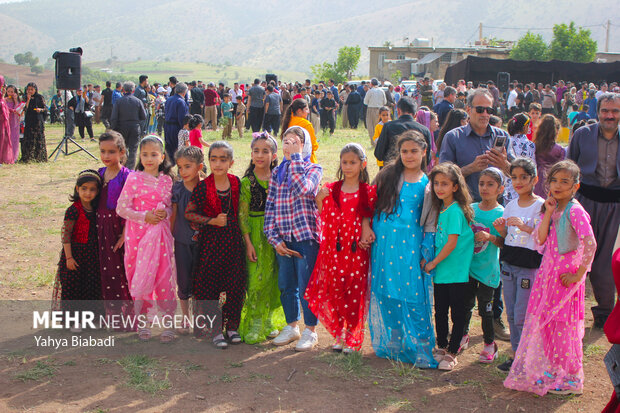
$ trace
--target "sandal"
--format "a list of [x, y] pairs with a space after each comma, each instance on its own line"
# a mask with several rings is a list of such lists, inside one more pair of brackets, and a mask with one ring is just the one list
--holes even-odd
[[148, 328], [138, 328], [138, 336], [141, 341], [148, 341], [151, 337], [151, 330]]
[[352, 354], [353, 353], [357, 351], [356, 349], [347, 345], [346, 344], [342, 350], [342, 353], [346, 355]]
[[445, 349], [438, 348], [433, 350], [433, 356], [436, 362], [439, 363], [442, 361], [447, 352]]
[[467, 334], [463, 336], [460, 342], [460, 345], [457, 354], [459, 354], [465, 350], [468, 349], [469, 345], [470, 338], [468, 334]]
[[176, 340], [177, 336], [175, 332], [172, 330], [166, 330], [161, 333], [160, 338], [160, 342], [164, 344], [172, 343], [172, 342]]
[[240, 344], [242, 341], [242, 339], [238, 332], [234, 331], [228, 331], [227, 334], [228, 340], [229, 340], [231, 344]]
[[342, 352], [343, 350], [343, 344], [341, 340], [342, 339], [336, 339], [332, 347], [332, 350], [335, 352]]
[[457, 359], [455, 355], [447, 354], [447, 352], [439, 364], [438, 367], [439, 370], [447, 371], [451, 371], [455, 368], [458, 363]]
[[496, 358], [498, 354], [498, 347], [496, 343], [495, 342], [493, 343], [494, 347], [493, 353], [490, 353], [484, 350], [480, 353], [478, 362], [486, 364], [491, 364]]
[[213, 344], [214, 344], [216, 348], [225, 349], [228, 347], [228, 344], [226, 340], [222, 334], [220, 334], [213, 338]]

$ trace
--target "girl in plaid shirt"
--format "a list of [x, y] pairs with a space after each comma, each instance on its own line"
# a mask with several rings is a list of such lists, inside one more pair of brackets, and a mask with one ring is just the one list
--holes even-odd
[[[274, 169], [271, 178], [268, 197], [266, 202], [264, 231], [270, 244], [275, 247], [279, 269], [278, 281], [281, 292], [281, 299], [287, 324], [273, 342], [277, 346], [285, 345], [301, 338], [295, 349], [300, 352], [310, 350], [319, 342], [315, 329], [318, 322], [303, 296], [314, 267], [319, 248], [317, 226], [318, 211], [315, 199], [322, 176], [322, 166], [310, 162], [312, 149], [310, 136], [304, 128], [294, 126], [285, 131], [282, 138], [284, 159], [281, 164]], [[300, 318], [300, 299], [306, 328], [301, 336], [297, 324]]]

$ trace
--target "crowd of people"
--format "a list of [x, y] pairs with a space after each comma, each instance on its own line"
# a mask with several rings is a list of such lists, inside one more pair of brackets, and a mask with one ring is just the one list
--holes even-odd
[[[131, 81], [98, 91], [87, 85], [66, 103], [81, 134], [92, 137], [91, 117], [110, 128], [98, 138], [103, 168], [80, 172], [62, 230], [63, 245], [55, 292], [62, 306], [81, 299], [121, 300], [132, 304], [105, 307], [106, 313], [174, 314], [178, 300], [187, 320], [209, 311], [209, 303], [225, 293], [221, 324], [211, 331], [193, 326], [194, 336], [209, 336], [216, 347], [271, 340], [276, 346], [296, 342], [296, 351], [311, 350], [319, 340], [315, 329], [319, 320], [334, 338], [333, 350], [348, 353], [360, 350], [368, 321], [372, 346], [377, 356], [406, 361], [423, 368], [455, 369], [458, 355], [469, 347], [469, 325], [477, 299], [485, 344], [478, 361], [491, 364], [498, 356], [497, 339], [510, 341], [512, 357], [497, 367], [507, 372], [506, 387], [537, 393], [581, 393], [584, 384], [582, 343], [585, 327], [585, 276], [589, 276], [597, 305], [592, 308], [595, 328], [618, 329], [620, 322], [612, 313], [616, 301], [612, 267], [617, 270], [617, 238], [620, 221], [620, 160], [618, 126], [620, 119], [620, 96], [617, 83], [602, 84], [599, 90], [587, 82], [576, 92], [573, 83], [538, 86], [513, 82], [503, 97], [492, 81], [474, 87], [471, 82], [434, 87], [431, 79], [422, 79], [413, 93], [400, 86], [381, 86], [377, 78], [360, 84], [260, 82], [228, 88], [197, 82], [150, 85], [144, 74], [136, 87]], [[333, 133], [340, 115], [342, 128], [357, 128], [360, 118], [366, 126], [380, 172], [371, 181], [367, 171], [368, 155], [359, 143], [347, 144], [340, 152], [338, 181], [321, 186], [323, 175], [318, 159], [317, 130]], [[235, 157], [227, 140], [236, 124], [239, 135], [252, 129], [251, 161], [242, 179], [228, 173]], [[39, 133], [45, 104], [30, 84], [25, 112], [31, 111], [29, 139]], [[162, 332], [161, 342], [172, 342], [193, 327], [189, 324]], [[574, 129], [567, 149], [556, 142], [563, 121]], [[1, 104], [7, 120], [16, 101], [8, 86]], [[223, 141], [206, 142], [201, 131], [221, 127]], [[22, 156], [36, 157], [37, 145], [23, 146]], [[136, 330], [141, 340], [151, 339], [150, 328]], [[500, 321], [505, 310], [509, 329]], [[305, 331], [298, 326], [303, 312]]]

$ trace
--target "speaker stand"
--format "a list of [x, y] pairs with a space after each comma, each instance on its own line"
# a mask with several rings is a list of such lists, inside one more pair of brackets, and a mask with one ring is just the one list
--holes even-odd
[[[54, 163], [61, 153], [66, 156], [74, 154], [78, 152], [83, 151], [97, 162], [97, 158], [84, 147], [74, 140], [73, 136], [69, 136], [67, 132], [67, 95], [65, 89], [64, 110], [64, 128], [65, 130], [63, 138], [54, 150], [53, 150], [48, 159], [50, 159], [56, 154], [54, 158]], [[69, 151], [69, 142], [77, 146], [77, 149]]]

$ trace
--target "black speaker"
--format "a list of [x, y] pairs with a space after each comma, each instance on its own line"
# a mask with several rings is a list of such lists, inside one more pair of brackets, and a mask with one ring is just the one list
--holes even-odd
[[502, 92], [507, 92], [509, 87], [510, 79], [510, 73], [506, 72], [498, 72], [497, 77], [497, 85], [498, 89]]
[[56, 88], [58, 89], [75, 90], [81, 87], [81, 55], [76, 53], [64, 52], [55, 52], [53, 57], [56, 61], [55, 71], [56, 83]]
[[268, 85], [273, 79], [277, 87], [278, 79], [277, 75], [273, 74], [266, 74], [266, 81]]

